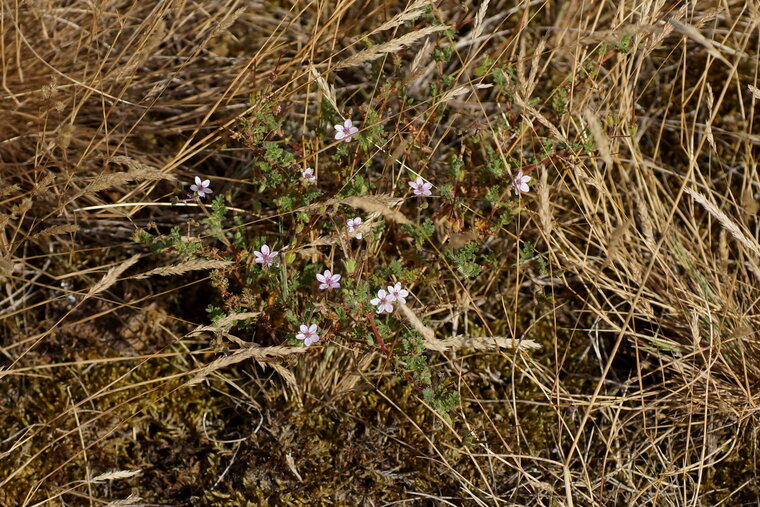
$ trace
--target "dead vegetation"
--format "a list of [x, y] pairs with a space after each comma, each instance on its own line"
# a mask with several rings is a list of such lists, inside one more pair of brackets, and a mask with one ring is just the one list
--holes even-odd
[[[750, 0], [594, 3], [549, 1], [272, 2], [18, 1], [0, 5], [0, 288], [0, 505], [393, 505], [737, 505], [758, 503], [756, 410], [760, 367], [758, 180], [758, 6]], [[287, 277], [318, 263], [348, 270], [347, 259], [357, 260], [345, 282], [361, 306], [362, 282], [376, 288], [392, 276], [404, 281], [414, 295], [392, 323], [339, 327], [343, 307], [313, 304], [315, 293]], [[267, 237], [288, 256], [283, 281], [250, 267], [253, 240]], [[333, 333], [309, 349], [291, 343], [293, 318], [309, 313], [331, 323]], [[426, 357], [435, 388], [457, 390], [460, 399], [449, 412], [431, 404], [409, 363]], [[193, 176], [205, 174], [228, 207], [223, 223], [210, 203], [184, 199]], [[348, 211], [365, 213], [361, 247], [330, 226]], [[363, 131], [353, 143], [334, 143], [331, 125], [352, 117]], [[410, 196], [406, 181], [419, 175], [434, 184], [436, 198], [425, 201]], [[535, 179], [530, 193], [513, 198], [511, 182], [519, 169]], [[317, 184], [305, 188], [285, 170], [316, 168]], [[226, 311], [212, 323], [209, 305]]]

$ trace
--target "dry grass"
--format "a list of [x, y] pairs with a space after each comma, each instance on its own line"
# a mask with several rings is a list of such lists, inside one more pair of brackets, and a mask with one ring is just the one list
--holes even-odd
[[[688, 2], [432, 1], [155, 2], [141, 1], [18, 1], [0, 5], [0, 323], [0, 505], [525, 505], [739, 505], [760, 503], [756, 461], [760, 366], [759, 130], [757, 126], [759, 8], [750, 0]], [[291, 343], [290, 313], [339, 320], [335, 309], [287, 280], [316, 263], [342, 270], [347, 283], [382, 285], [396, 259], [412, 296], [394, 325], [371, 321], [374, 334], [388, 333], [380, 350], [335, 324], [318, 345], [306, 350]], [[448, 416], [433, 408], [397, 355], [407, 336], [420, 334], [436, 387], [457, 389], [462, 398]], [[320, 194], [301, 202], [309, 192], [261, 178], [267, 140], [293, 152], [295, 166], [316, 168]], [[235, 232], [282, 246], [284, 282], [265, 273], [244, 290], [253, 267]], [[215, 230], [209, 204], [182, 201], [195, 174], [210, 178], [234, 217]], [[165, 235], [175, 226], [198, 258], [157, 252], [135, 238], [144, 232]], [[322, 225], [348, 211], [366, 213], [361, 245]], [[365, 147], [333, 142], [330, 125], [352, 117], [370, 140]], [[411, 197], [406, 181], [418, 174], [434, 184], [435, 199]], [[512, 199], [510, 181], [519, 169], [535, 178], [531, 193]], [[452, 255], [475, 241], [479, 274]], [[209, 323], [208, 304], [229, 306], [227, 318]], [[262, 127], [265, 114], [282, 121], [276, 128]], [[454, 156], [462, 156], [463, 170], [452, 169]], [[418, 236], [428, 219], [433, 235]], [[348, 277], [345, 259], [358, 261]]]

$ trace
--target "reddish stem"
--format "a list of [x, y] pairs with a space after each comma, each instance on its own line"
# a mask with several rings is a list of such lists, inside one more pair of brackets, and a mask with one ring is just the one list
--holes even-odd
[[375, 324], [374, 315], [372, 312], [368, 312], [368, 318], [370, 322], [371, 327], [377, 340], [379, 344], [379, 350], [387, 356], [390, 357], [390, 354], [382, 338], [377, 329]]

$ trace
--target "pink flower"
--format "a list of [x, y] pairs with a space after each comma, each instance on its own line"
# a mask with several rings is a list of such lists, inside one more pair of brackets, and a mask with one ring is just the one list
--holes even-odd
[[321, 282], [319, 288], [321, 290], [326, 290], [330, 288], [334, 288], [335, 289], [340, 288], [339, 280], [341, 279], [341, 274], [332, 274], [329, 270], [325, 270], [323, 274], [317, 274], [316, 277], [319, 282]]
[[522, 171], [519, 171], [516, 177], [513, 182], [515, 189], [515, 195], [519, 195], [520, 192], [525, 193], [529, 192], [530, 188], [528, 184], [532, 179], [529, 175], [524, 175]]
[[423, 180], [421, 177], [417, 177], [415, 181], [408, 181], [409, 186], [413, 189], [413, 193], [416, 195], [431, 196], [431, 192], [432, 184]]
[[395, 297], [384, 290], [380, 289], [377, 294], [377, 297], [371, 300], [370, 302], [373, 306], [377, 306], [377, 310], [376, 313], [380, 314], [384, 312], [389, 313], [393, 313], [393, 307], [391, 303], [395, 301]]
[[305, 346], [309, 346], [319, 341], [319, 335], [317, 334], [318, 328], [316, 324], [306, 325], [302, 324], [299, 328], [301, 333], [296, 334], [296, 339], [303, 341]]
[[350, 142], [354, 134], [358, 133], [359, 129], [353, 126], [351, 119], [346, 119], [343, 125], [335, 125], [334, 127], [336, 131], [335, 136], [335, 140], [344, 140], [344, 142]]
[[202, 181], [197, 175], [195, 178], [195, 184], [191, 185], [190, 188], [194, 193], [197, 193], [199, 198], [203, 198], [205, 194], [209, 194], [213, 192], [209, 187], [210, 185], [210, 180], [208, 179]]
[[255, 259], [255, 263], [262, 263], [270, 266], [274, 263], [274, 258], [280, 253], [276, 251], [270, 251], [270, 247], [265, 244], [261, 246], [261, 251], [254, 251]]
[[388, 286], [388, 293], [397, 301], [403, 304], [407, 303], [406, 302], [405, 297], [409, 296], [409, 292], [401, 287], [401, 284], [397, 282], [394, 286]]
[[302, 177], [307, 180], [307, 181], [312, 182], [316, 180], [316, 177], [312, 168], [310, 167], [309, 167], [302, 172]]
[[362, 232], [356, 232], [362, 223], [362, 218], [358, 217], [351, 219], [347, 220], [347, 229], [349, 233], [354, 235], [358, 239], [362, 239]]

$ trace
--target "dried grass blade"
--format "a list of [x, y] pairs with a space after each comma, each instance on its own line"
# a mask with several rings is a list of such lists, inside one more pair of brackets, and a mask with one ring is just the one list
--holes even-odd
[[[531, 115], [546, 127], [547, 127], [557, 140], [567, 142], [566, 137], [559, 131], [557, 127], [553, 124], [536, 109], [525, 101], [519, 94], [515, 94], [515, 104], [526, 113]], [[530, 123], [533, 123], [529, 117], [525, 119]]]
[[510, 349], [517, 350], [530, 350], [537, 349], [542, 346], [533, 340], [525, 339], [514, 339], [501, 336], [477, 337], [456, 336], [448, 339], [438, 340], [437, 345], [445, 350], [450, 349], [470, 348], [476, 350]]
[[36, 238], [62, 234], [71, 233], [77, 232], [80, 228], [77, 224], [63, 224], [49, 227], [39, 232], [32, 236], [32, 237]]
[[121, 499], [112, 501], [107, 504], [106, 507], [141, 507], [145, 505], [142, 498], [134, 494], [130, 494], [130, 496], [125, 499]]
[[288, 356], [294, 354], [302, 353], [307, 350], [305, 347], [271, 346], [273, 347], [253, 347], [240, 349], [228, 356], [220, 358], [212, 362], [197, 372], [193, 379], [189, 380], [186, 385], [191, 386], [200, 383], [211, 374], [222, 369], [246, 360], [251, 359], [260, 362], [270, 359]]
[[10, 217], [12, 218], [16, 218], [20, 216], [24, 215], [32, 208], [33, 200], [32, 198], [26, 198], [20, 203], [16, 205], [11, 208]]
[[413, 311], [406, 304], [400, 304], [399, 306], [402, 312], [413, 328], [421, 334], [424, 340], [424, 345], [428, 350], [441, 351], [453, 349], [469, 348], [477, 350], [490, 350], [500, 348], [504, 348], [522, 350], [530, 350], [540, 348], [539, 344], [532, 340], [519, 340], [500, 336], [486, 337], [472, 337], [458, 336], [441, 340], [435, 338], [435, 332], [430, 328], [424, 325]]
[[10, 194], [17, 193], [21, 192], [21, 188], [16, 184], [9, 184], [11, 185], [6, 185], [2, 187], [0, 187], [0, 198], [3, 198]]
[[721, 61], [727, 65], [731, 65], [725, 57], [716, 49], [711, 40], [706, 37], [695, 27], [681, 22], [672, 18], [667, 21], [671, 25], [678, 31], [685, 36], [693, 40], [703, 46], [711, 56]]
[[297, 389], [297, 383], [294, 374], [289, 370], [282, 365], [278, 363], [274, 362], [269, 362], [271, 363], [266, 363], [274, 369], [289, 385], [295, 389]]
[[475, 40], [482, 34], [483, 28], [483, 23], [488, 6], [489, 6], [490, 0], [484, 0], [481, 5], [475, 17], [471, 38], [471, 40]]
[[160, 267], [135, 276], [134, 279], [142, 279], [154, 276], [175, 276], [194, 271], [220, 269], [226, 268], [234, 263], [232, 261], [210, 260], [192, 260], [177, 265], [171, 266]]
[[311, 67], [311, 72], [313, 77], [316, 82], [322, 93], [328, 100], [335, 111], [339, 111], [336, 100], [334, 91], [328, 84], [324, 77], [320, 75], [316, 68]]
[[239, 313], [233, 313], [215, 322], [214, 325], [215, 328], [225, 328], [230, 325], [234, 323], [239, 321], [257, 317], [262, 313], [260, 312], [243, 312]]
[[361, 209], [367, 212], [372, 213], [377, 212], [385, 218], [389, 220], [403, 225], [413, 223], [408, 218], [399, 211], [391, 208], [390, 206], [395, 206], [402, 200], [383, 194], [377, 195], [373, 195], [358, 197], [353, 196], [339, 201], [342, 203], [352, 207]]
[[407, 21], [415, 20], [423, 14], [425, 9], [431, 2], [431, 0], [418, 0], [406, 9], [385, 23], [373, 30], [363, 38], [368, 37], [382, 31], [388, 30], [399, 26]]
[[541, 167], [538, 187], [537, 192], [539, 203], [539, 217], [543, 232], [546, 238], [550, 238], [553, 228], [553, 220], [551, 210], [551, 204], [549, 196], [548, 171], [543, 167]]
[[386, 54], [396, 52], [432, 34], [452, 28], [447, 25], [440, 25], [438, 26], [432, 26], [413, 32], [379, 45], [362, 51], [337, 64], [336, 69], [341, 69], [353, 67], [379, 58]]
[[[424, 44], [422, 48], [415, 56], [411, 64], [410, 69], [410, 74], [413, 76], [417, 73], [415, 72], [420, 65], [423, 59], [427, 57], [432, 49], [431, 46], [430, 39], [427, 39]], [[414, 78], [407, 77], [405, 81], [408, 82], [413, 82]]]
[[405, 304], [401, 303], [399, 306], [402, 312], [413, 328], [420, 333], [425, 341], [425, 347], [434, 350], [444, 350], [442, 349], [438, 349], [434, 331], [430, 328], [424, 325], [413, 311]]
[[589, 109], [584, 109], [584, 116], [587, 122], [592, 135], [596, 143], [602, 158], [607, 166], [608, 170], [611, 170], [613, 166], [613, 161], [609, 144], [608, 139], [597, 116]]
[[684, 191], [690, 196], [707, 211], [742, 245], [755, 255], [756, 259], [760, 257], [760, 246], [751, 238], [733, 221], [721, 210], [717, 206], [711, 202], [702, 194], [692, 189], [688, 188]]
[[442, 103], [446, 102], [454, 98], [465, 94], [470, 91], [474, 91], [478, 89], [482, 89], [489, 88], [493, 87], [493, 84], [478, 84], [472, 87], [466, 86], [462, 86], [448, 91], [440, 98], [439, 102]]
[[125, 261], [121, 264], [110, 269], [102, 279], [92, 287], [90, 289], [86, 295], [86, 299], [96, 294], [104, 291], [110, 287], [118, 281], [119, 276], [136, 263], [142, 256], [138, 254], [133, 256]]
[[10, 256], [4, 256], [0, 258], [0, 280], [12, 274], [14, 269], [15, 264]]
[[211, 325], [205, 326], [199, 326], [185, 336], [189, 337], [196, 336], [205, 332], [210, 333], [221, 333], [225, 338], [241, 347], [249, 348], [255, 346], [253, 342], [246, 341], [230, 333], [229, 330], [233, 324], [239, 321], [256, 318], [262, 313], [259, 312], [243, 312], [239, 313], [233, 313], [223, 318], [216, 321]]
[[114, 471], [105, 473], [97, 476], [85, 482], [93, 483], [109, 480], [115, 480], [128, 478], [136, 476], [141, 474], [143, 470], [139, 469], [138, 470], [128, 471], [125, 470], [121, 471]]
[[171, 174], [162, 172], [161, 170], [143, 163], [128, 156], [115, 156], [110, 159], [110, 162], [126, 166], [129, 170], [128, 174], [135, 180], [154, 181], [162, 180], [175, 181], [176, 177]]
[[83, 192], [83, 194], [90, 194], [114, 187], [126, 184], [133, 180], [133, 178], [128, 172], [118, 172], [120, 173], [105, 174], [101, 175], [96, 178], [87, 186]]
[[712, 128], [712, 118], [714, 117], [713, 110], [714, 102], [713, 91], [711, 86], [708, 81], [706, 84], [706, 95], [708, 111], [708, 118], [705, 124], [705, 129], [707, 140], [711, 147], [715, 150], [717, 149], [714, 139]]

